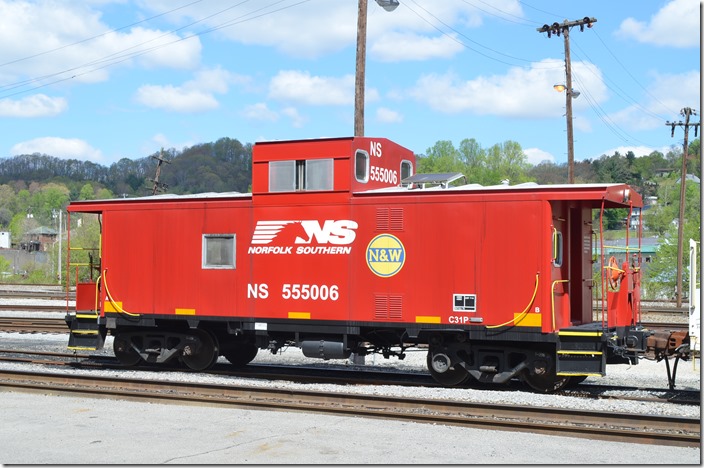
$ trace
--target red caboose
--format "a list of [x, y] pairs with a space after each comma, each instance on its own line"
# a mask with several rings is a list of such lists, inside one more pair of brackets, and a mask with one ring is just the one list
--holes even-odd
[[254, 147], [252, 194], [213, 193], [74, 202], [68, 208], [70, 218], [82, 213], [100, 216], [101, 244], [90, 265], [94, 280], [77, 284], [76, 312], [67, 315], [71, 349], [100, 348], [108, 330], [114, 337], [114, 353], [123, 363], [164, 362], [177, 358], [196, 371], [210, 367], [221, 354], [237, 366], [250, 362], [260, 348], [275, 351], [291, 345], [300, 347], [306, 356], [335, 360], [374, 352], [402, 357], [409, 346], [428, 346], [428, 368], [437, 381], [452, 386], [470, 379], [500, 383], [519, 376], [535, 388], [546, 392], [592, 375], [604, 375], [607, 362], [636, 362], [645, 345], [646, 332], [639, 328], [639, 255], [624, 256], [616, 267], [600, 260], [609, 301], [596, 322], [593, 318], [593, 250], [605, 209], [642, 207], [642, 198], [625, 184], [539, 186], [531, 183], [512, 186], [452, 185], [459, 174], [416, 174], [414, 153], [384, 138], [352, 138], [257, 143]]

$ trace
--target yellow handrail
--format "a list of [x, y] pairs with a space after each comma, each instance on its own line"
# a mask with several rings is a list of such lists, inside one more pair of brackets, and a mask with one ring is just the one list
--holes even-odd
[[534, 301], [537, 294], [539, 282], [539, 273], [536, 273], [535, 284], [535, 288], [531, 299], [526, 307], [523, 312], [521, 312], [518, 316], [514, 316], [514, 318], [502, 324], [496, 325], [487, 325], [486, 328], [491, 329], [500, 327], [505, 326], [511, 323], [514, 323], [521, 320], [528, 312], [530, 308]]
[[108, 269], [105, 269], [102, 274], [103, 279], [103, 283], [105, 287], [107, 298], [114, 308], [118, 313], [123, 313], [130, 316], [137, 317], [141, 314], [136, 314], [125, 311], [118, 303], [113, 300], [112, 296], [109, 291], [107, 283], [107, 278], [106, 274]]

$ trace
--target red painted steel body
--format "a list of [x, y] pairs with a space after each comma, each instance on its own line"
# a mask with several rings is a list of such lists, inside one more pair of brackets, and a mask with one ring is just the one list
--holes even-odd
[[[520, 339], [522, 330], [530, 343], [545, 338], [553, 343], [558, 331], [592, 324], [593, 253], [593, 209], [643, 206], [640, 196], [624, 184], [538, 186], [534, 184], [484, 187], [475, 185], [441, 188], [399, 187], [401, 179], [416, 172], [414, 153], [384, 138], [339, 138], [333, 139], [259, 143], [254, 146], [252, 194], [209, 194], [72, 202], [69, 213], [98, 213], [102, 219], [99, 310], [101, 318], [131, 314], [146, 318], [190, 320], [191, 327], [210, 321], [232, 321], [246, 333], [265, 334], [274, 331], [320, 336], [335, 335], [360, 341], [366, 329], [370, 334], [389, 329], [421, 343], [433, 343], [429, 335], [482, 329], [481, 343], [490, 341], [493, 332], [507, 343]], [[637, 320], [631, 301], [638, 296], [637, 261], [626, 274], [629, 286], [610, 302], [606, 329], [632, 326]], [[226, 235], [234, 244], [234, 265], [206, 269], [204, 236]], [[272, 189], [292, 173], [291, 189]], [[332, 183], [322, 189], [305, 189], [318, 183]]]

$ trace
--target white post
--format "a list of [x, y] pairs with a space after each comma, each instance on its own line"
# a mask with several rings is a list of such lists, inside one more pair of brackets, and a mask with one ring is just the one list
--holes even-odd
[[697, 255], [697, 241], [690, 239], [689, 278], [689, 329], [691, 352], [700, 351], [700, 327], [701, 321], [700, 296], [700, 288], [697, 287], [697, 266], [698, 262]]
[[59, 285], [62, 281], [62, 212], [62, 208], [59, 212], [59, 241], [58, 264], [58, 275]]

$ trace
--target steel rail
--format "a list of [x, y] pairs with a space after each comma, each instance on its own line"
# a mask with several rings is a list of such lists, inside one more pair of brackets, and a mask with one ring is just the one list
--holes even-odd
[[529, 432], [533, 433], [626, 442], [693, 447], [700, 447], [700, 420], [696, 419], [646, 415], [610, 413], [561, 409], [419, 399], [294, 390], [290, 389], [271, 389], [243, 386], [200, 384], [166, 381], [157, 382], [137, 379], [0, 370], [0, 389], [34, 392], [138, 400], [251, 408], [285, 411], [308, 412], [405, 420], [425, 423], [455, 425], [472, 428]]
[[[209, 370], [198, 373], [204, 375], [309, 383], [345, 385], [349, 384], [373, 386], [406, 386], [432, 388], [442, 387], [426, 372], [392, 372], [371, 368], [357, 369], [320, 367], [301, 365], [261, 364], [256, 363], [240, 368], [232, 368], [227, 364], [222, 363]], [[6, 362], [60, 366], [69, 366], [80, 369], [113, 370], [124, 370], [192, 372], [176, 366], [163, 366], [127, 368], [110, 355], [101, 355], [43, 351], [0, 349], [0, 362]], [[699, 406], [701, 402], [699, 390], [672, 390], [659, 388], [629, 387], [588, 383], [557, 393], [563, 396], [581, 398], [639, 401], [645, 403], [668, 403], [682, 405]], [[519, 388], [477, 383], [467, 383], [468, 388], [481, 388], [487, 390], [497, 389], [505, 392], [519, 390]], [[631, 396], [622, 392], [633, 392]], [[615, 391], [621, 394], [608, 394]]]
[[[0, 310], [7, 311], [35, 312], [66, 312], [67, 308], [65, 303], [61, 305], [33, 304], [0, 304]], [[69, 305], [69, 311], [73, 311], [72, 310], [73, 305]]]
[[69, 330], [64, 320], [59, 318], [23, 317], [0, 317], [0, 331], [5, 332], [36, 333], [46, 333], [67, 334]]

